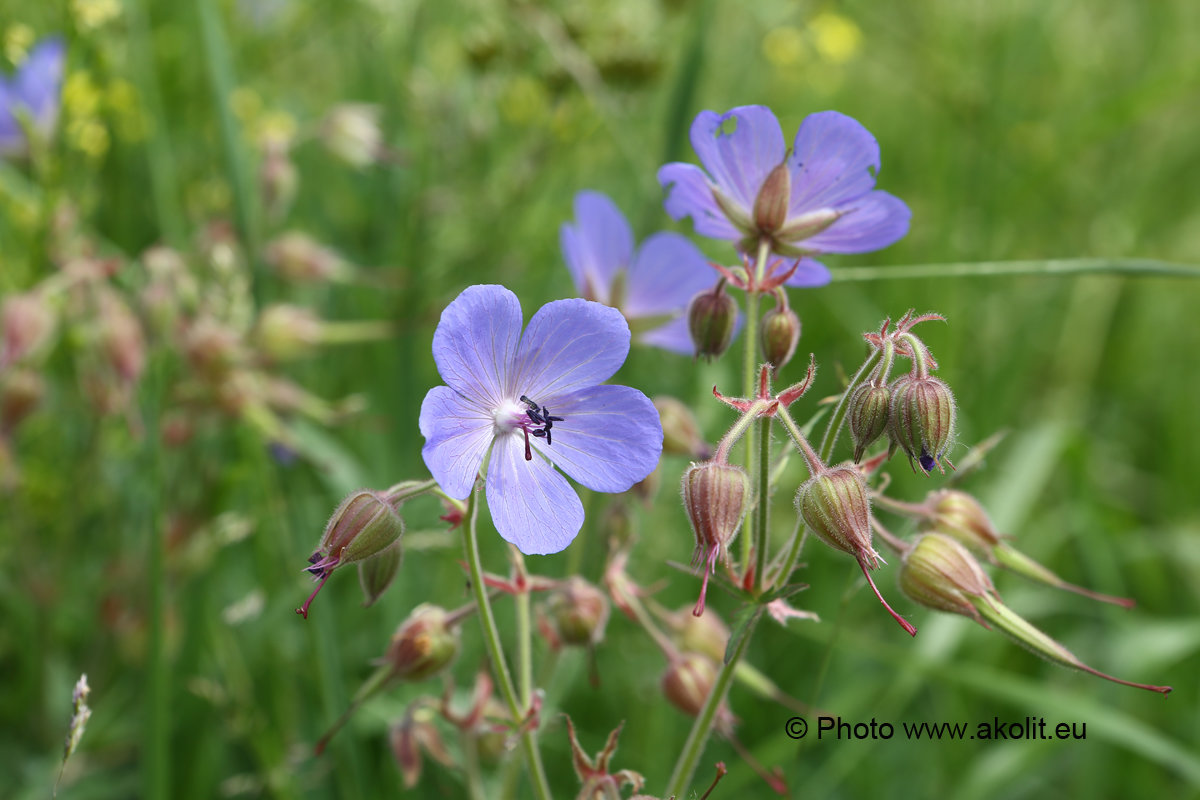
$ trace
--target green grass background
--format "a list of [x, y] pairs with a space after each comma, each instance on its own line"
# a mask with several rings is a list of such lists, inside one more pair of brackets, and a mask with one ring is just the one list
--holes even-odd
[[[184, 246], [206, 220], [233, 218], [253, 251], [276, 230], [255, 207], [252, 140], [230, 99], [240, 89], [309, 126], [337, 101], [376, 102], [399, 163], [354, 172], [307, 140], [294, 149], [301, 187], [285, 227], [306, 230], [393, 285], [292, 290], [260, 270], [259, 298], [300, 300], [332, 319], [387, 318], [400, 326], [394, 341], [330, 352], [291, 370], [295, 378], [324, 396], [365, 393], [369, 410], [322, 438], [340, 467], [277, 466], [253, 432], [234, 425], [181, 453], [159, 452], [87, 412], [64, 358], [50, 359], [56, 382], [47, 406], [21, 429], [15, 443], [27, 478], [0, 506], [0, 796], [46, 797], [58, 765], [74, 678], [88, 672], [94, 712], [62, 797], [356, 797], [397, 795], [401, 782], [386, 745], [386, 725], [430, 685], [405, 686], [363, 709], [322, 760], [309, 757], [310, 745], [346, 704], [398, 623], [417, 602], [465, 603], [458, 536], [439, 533], [414, 541], [395, 586], [366, 611], [350, 574], [335, 575], [306, 623], [291, 612], [310, 589], [300, 570], [343, 491], [424, 476], [416, 418], [422, 396], [438, 380], [428, 349], [440, 309], [469, 283], [501, 282], [518, 292], [526, 311], [573, 292], [557, 243], [578, 189], [607, 191], [628, 214], [639, 238], [674, 224], [664, 214], [654, 171], [667, 160], [693, 160], [685, 133], [695, 112], [760, 102], [776, 110], [788, 139], [807, 113], [832, 107], [858, 118], [881, 142], [880, 184], [913, 208], [912, 233], [886, 252], [827, 260], [832, 267], [1088, 257], [1200, 263], [1200, 53], [1194, 47], [1200, 9], [1194, 2], [761, 2], [616, 0], [612, 3], [129, 0], [100, 28], [79, 24], [78, 3], [1, 1], [0, 22], [69, 36], [69, 71], [134, 85], [150, 136], [123, 136], [121, 114], [102, 105], [96, 114], [112, 141], [98, 158], [60, 141], [61, 168], [43, 184], [15, 166], [4, 167], [0, 207], [0, 291], [25, 289], [48, 269], [18, 198], [55, 190], [75, 200], [90, 230], [130, 256], [159, 241]], [[1022, 548], [1072, 581], [1139, 600], [1131, 612], [997, 576], [1005, 601], [1100, 670], [1176, 688], [1166, 699], [1054, 667], [968, 621], [919, 610], [894, 588], [894, 566], [881, 573], [881, 587], [921, 630], [910, 642], [861, 587], [848, 560], [815, 543], [806, 550], [802, 604], [824, 620], [761, 627], [747, 657], [795, 697], [854, 721], [1019, 721], [1028, 716], [1088, 724], [1086, 742], [792, 742], [782, 732], [790, 712], [735, 685], [731, 697], [742, 740], [763, 763], [782, 766], [797, 797], [1189, 797], [1199, 789], [1200, 520], [1196, 476], [1200, 284], [1185, 278], [1020, 276], [843, 282], [791, 296], [821, 369], [814, 396], [833, 395], [864, 353], [859, 333], [911, 307], [942, 312], [950, 322], [923, 331], [959, 401], [962, 444], [1010, 431], [984, 468], [965, 480]], [[603, 685], [590, 688], [582, 654], [568, 653], [550, 684], [542, 747], [557, 797], [576, 792], [561, 716], [572, 714], [590, 750], [625, 719], [617, 765], [643, 772], [651, 794], [662, 789], [690, 724], [657, 691], [662, 658], [627, 620], [615, 614], [597, 658]], [[631, 573], [647, 585], [669, 575], [662, 602], [681, 606], [695, 598], [695, 581], [664, 566], [689, 557], [693, 541], [673, 492], [685, 461], [669, 458]], [[736, 359], [710, 366], [638, 349], [618, 377], [625, 383], [689, 400], [714, 440], [732, 419], [707, 393], [713, 384], [738, 392]], [[149, 530], [176, 510], [245, 525], [250, 534], [227, 545], [212, 525], [166, 551], [166, 682], [156, 683], [150, 640]], [[535, 572], [559, 576], [575, 565], [596, 581], [604, 543], [593, 522], [565, 555], [529, 560]], [[767, 790], [724, 742], [713, 739], [696, 780], [707, 780], [716, 759], [731, 766], [717, 796], [764, 796]], [[821, 52], [812, 21], [824, 12], [851, 20], [862, 40], [844, 62]], [[416, 791], [425, 796], [460, 797], [460, 779], [433, 765]], [[466, 686], [483, 653], [472, 621], [453, 677]], [[933, 485], [894, 460], [895, 496], [916, 500]], [[261, 615], [230, 625], [222, 612], [256, 590], [266, 597]], [[437, 531], [436, 506], [414, 503], [409, 527]], [[502, 572], [504, 550], [485, 524], [484, 560]], [[777, 521], [789, 514], [791, 489], [775, 495]], [[154, 380], [145, 381], [141, 402], [155, 408]], [[155, 712], [170, 735], [151, 742]], [[717, 596], [713, 607], [730, 617], [733, 599]], [[716, 243], [700, 242], [714, 258], [729, 258]]]

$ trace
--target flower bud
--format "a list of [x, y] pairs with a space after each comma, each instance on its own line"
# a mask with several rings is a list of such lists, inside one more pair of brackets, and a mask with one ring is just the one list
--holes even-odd
[[399, 540], [373, 557], [358, 561], [358, 570], [360, 585], [364, 594], [364, 607], [368, 607], [375, 603], [395, 578], [402, 560], [402, 550]]
[[714, 662], [705, 656], [695, 653], [683, 653], [672, 659], [661, 681], [662, 691], [672, 705], [690, 716], [697, 716], [703, 708], [716, 680], [717, 670]]
[[687, 316], [690, 336], [695, 346], [697, 357], [714, 358], [723, 354], [731, 342], [738, 315], [737, 305], [733, 298], [725, 292], [723, 281], [719, 281], [712, 290], [706, 290], [694, 295], [687, 308]]
[[550, 612], [560, 639], [566, 644], [580, 646], [594, 646], [602, 639], [609, 615], [609, 604], [607, 596], [601, 590], [577, 576], [572, 576], [557, 589], [549, 600]]
[[321, 340], [322, 321], [313, 312], [297, 306], [286, 304], [274, 304], [263, 309], [258, 320], [255, 333], [256, 342], [267, 359], [278, 362], [289, 361], [310, 354]]
[[265, 252], [265, 259], [278, 275], [286, 280], [301, 282], [308, 282], [334, 280], [344, 275], [346, 267], [340, 256], [305, 234], [293, 231], [284, 233], [266, 245]]
[[870, 506], [865, 482], [860, 472], [855, 467], [841, 466], [818, 471], [797, 490], [796, 505], [809, 529], [833, 548], [850, 554], [854, 557], [877, 598], [887, 611], [906, 632], [915, 637], [916, 629], [890, 607], [876, 586], [869, 571], [877, 568], [884, 561], [872, 547]]
[[715, 612], [710, 611], [698, 617], [682, 610], [672, 617], [678, 620], [678, 643], [683, 651], [704, 655], [717, 664], [724, 660], [730, 634], [730, 630]]
[[866, 449], [884, 433], [888, 426], [890, 399], [890, 389], [885, 385], [868, 382], [858, 386], [851, 395], [848, 402], [847, 420], [854, 445], [854, 458], [855, 464], [860, 461]]
[[240, 337], [234, 329], [210, 317], [199, 317], [188, 329], [183, 338], [183, 349], [190, 366], [205, 378], [216, 379], [225, 377], [243, 359]]
[[424, 680], [437, 674], [450, 665], [458, 652], [460, 643], [458, 628], [450, 623], [449, 616], [443, 608], [430, 604], [420, 604], [399, 627], [393, 636], [381, 663], [390, 668], [391, 677], [414, 682]]
[[770, 171], [763, 182], [755, 201], [753, 211], [755, 226], [760, 235], [769, 237], [778, 232], [787, 220], [791, 199], [791, 178], [787, 161], [783, 161]]
[[[308, 607], [334, 570], [340, 566], [377, 556], [397, 544], [405, 529], [404, 521], [382, 494], [368, 490], [359, 490], [346, 498], [334, 513], [327, 525], [319, 546], [309, 559], [311, 566], [306, 569], [320, 585], [297, 612], [307, 618]], [[377, 587], [379, 582], [373, 582], [372, 587]]]
[[15, 429], [41, 402], [45, 394], [45, 381], [39, 373], [25, 368], [16, 368], [0, 376], [0, 435], [6, 435]]
[[696, 539], [693, 562], [704, 566], [704, 576], [700, 598], [693, 613], [698, 616], [703, 614], [708, 577], [714, 569], [718, 557], [738, 533], [751, 491], [750, 479], [742, 468], [731, 464], [710, 461], [699, 464], [694, 464], [685, 471], [682, 480], [683, 502]]
[[379, 122], [380, 108], [376, 105], [361, 103], [343, 103], [332, 108], [323, 121], [320, 131], [321, 140], [331, 153], [352, 167], [361, 169], [379, 161], [384, 151], [383, 140]]
[[968, 616], [978, 621], [980, 617], [975, 604], [976, 599], [995, 595], [993, 584], [976, 559], [964, 546], [948, 536], [937, 533], [929, 533], [919, 538], [904, 556], [899, 575], [899, 584], [902, 591], [917, 603], [938, 610]]
[[367, 490], [359, 490], [346, 498], [334, 513], [327, 525], [318, 550], [330, 557], [335, 557], [342, 564], [355, 562], [376, 555], [397, 542], [405, 530], [404, 521], [382, 494]]
[[993, 549], [1002, 543], [1002, 539], [981, 504], [973, 496], [958, 490], [940, 490], [930, 494], [926, 501], [932, 510], [932, 531], [952, 537], [978, 557], [982, 557], [994, 562]]
[[698, 459], [707, 459], [711, 452], [701, 433], [699, 424], [690, 408], [681, 401], [671, 396], [661, 395], [652, 400], [660, 416], [664, 435], [663, 454], [682, 455]]
[[735, 465], [709, 461], [690, 466], [683, 475], [682, 484], [683, 501], [695, 535], [697, 551], [714, 551], [727, 546], [737, 536], [751, 491], [750, 480], [744, 469]]
[[23, 294], [15, 294], [6, 296], [0, 306], [0, 368], [16, 362], [45, 343], [53, 332], [55, 316], [41, 294], [30, 292]]
[[269, 136], [263, 144], [263, 159], [259, 174], [259, 184], [267, 216], [272, 220], [277, 221], [283, 219], [291, 207], [297, 191], [299, 179], [298, 171], [289, 154], [289, 143], [286, 137], [278, 136]]
[[850, 554], [871, 569], [876, 568], [880, 559], [872, 546], [872, 536], [870, 524], [870, 508], [866, 485], [859, 471], [851, 466], [839, 466], [815, 474], [797, 490], [796, 505], [809, 529], [831, 547]]
[[785, 303], [769, 309], [763, 316], [760, 326], [760, 342], [763, 355], [766, 361], [771, 364], [775, 374], [790, 361], [794, 354], [801, 334], [801, 324], [797, 315]]
[[952, 392], [944, 382], [932, 376], [918, 377], [910, 374], [901, 377], [892, 383], [889, 416], [889, 432], [894, 443], [903, 449], [911, 460], [915, 459], [927, 475], [935, 466], [941, 469], [940, 462], [952, 443], [955, 431], [956, 406]]
[[121, 379], [128, 383], [135, 382], [145, 368], [146, 348], [141, 325], [124, 301], [114, 294], [105, 294], [101, 308], [99, 334], [101, 351]]

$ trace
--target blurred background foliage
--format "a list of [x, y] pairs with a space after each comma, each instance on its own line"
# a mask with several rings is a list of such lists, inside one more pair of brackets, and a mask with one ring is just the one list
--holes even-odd
[[[444, 532], [436, 503], [412, 504], [404, 566], [389, 594], [365, 611], [351, 576], [336, 575], [306, 622], [291, 613], [310, 589], [301, 572], [330, 511], [347, 490], [425, 476], [415, 418], [426, 389], [439, 382], [428, 348], [440, 309], [469, 283], [502, 282], [519, 293], [526, 312], [573, 291], [557, 242], [576, 190], [604, 190], [627, 212], [639, 238], [671, 224], [654, 172], [666, 161], [693, 159], [686, 130], [697, 111], [758, 102], [774, 108], [789, 139], [806, 114], [831, 107], [857, 117], [881, 142], [880, 185], [912, 206], [912, 233], [883, 253], [826, 260], [834, 267], [1072, 257], [1142, 257], [1200, 264], [1198, 4], [1190, 2], [838, 2], [621, 0], [599, 3], [239, 0], [0, 0], [0, 58], [10, 68], [38, 38], [60, 32], [69, 52], [57, 136], [40, 165], [0, 164], [0, 292], [23, 292], [53, 272], [51, 211], [71, 205], [75, 231], [120, 266], [118, 286], [152, 245], [211, 255], [214, 230], [237, 252], [245, 303], [297, 302], [329, 320], [386, 320], [396, 327], [388, 340], [322, 351], [280, 373], [325, 398], [362, 395], [364, 412], [326, 425], [285, 417], [299, 459], [285, 464], [264, 425], [233, 414], [172, 449], [151, 429], [137, 437], [127, 415], [100, 415], [76, 375], [87, 345], [67, 336], [45, 359], [46, 397], [9, 441], [17, 481], [0, 499], [0, 795], [44, 798], [58, 767], [75, 677], [89, 674], [94, 715], [62, 786], [63, 797], [389, 796], [402, 786], [385, 734], [409, 700], [439, 688], [409, 684], [366, 706], [320, 760], [310, 746], [347, 703], [400, 620], [421, 601], [466, 602], [458, 535]], [[824, 619], [762, 629], [748, 657], [792, 696], [851, 721], [1086, 721], [1086, 742], [790, 741], [782, 727], [792, 712], [736, 686], [730, 696], [742, 739], [761, 762], [782, 767], [794, 791], [826, 797], [1178, 796], [1198, 791], [1200, 519], [1195, 500], [1200, 286], [1183, 278], [954, 277], [845, 283], [792, 295], [805, 329], [800, 345], [821, 363], [815, 396], [835, 395], [865, 352], [859, 334], [912, 306], [950, 319], [923, 332], [959, 399], [962, 445], [1009, 432], [982, 469], [963, 479], [1024, 550], [1075, 582], [1139, 600], [1130, 612], [997, 576], [1005, 601], [1099, 669], [1176, 688], [1167, 700], [1052, 667], [967, 621], [922, 611], [890, 591], [921, 632], [909, 642], [863, 590], [852, 563], [818, 545], [809, 546], [801, 605]], [[560, 711], [572, 715], [588, 750], [625, 719], [617, 765], [645, 773], [650, 793], [661, 790], [691, 722], [665, 704], [657, 687], [663, 659], [625, 618], [615, 614], [597, 656], [601, 687], [590, 687], [583, 653], [564, 653], [548, 689], [543, 742], [549, 776], [561, 797], [576, 791]], [[697, 582], [664, 566], [689, 557], [693, 543], [674, 491], [684, 459], [667, 459], [631, 573], [646, 585], [670, 577], [658, 598], [669, 607], [692, 602]], [[714, 384], [737, 394], [735, 363], [697, 364], [655, 351], [635, 350], [619, 378], [651, 395], [668, 393], [690, 402], [713, 440], [732, 419], [708, 394]], [[272, 269], [271, 244], [287, 231], [307, 233], [357, 278], [291, 283]], [[606, 497], [590, 496], [586, 532], [566, 553], [529, 562], [538, 574], [600, 577]], [[372, 104], [383, 138], [367, 159], [330, 147], [330, 111], [348, 103]], [[132, 400], [133, 415], [152, 426], [171, 411], [166, 390], [190, 363], [153, 356]], [[717, 796], [761, 795], [766, 789], [725, 743], [714, 738], [697, 781], [720, 759], [732, 767]], [[290, 204], [263, 194], [274, 142], [284, 142], [296, 185]], [[461, 778], [433, 764], [416, 790], [427, 796], [460, 796]], [[894, 495], [917, 501], [932, 484], [893, 460]], [[467, 687], [483, 654], [471, 622], [455, 681]], [[503, 548], [487, 534], [484, 561], [503, 572]], [[736, 605], [717, 591], [709, 605], [728, 616]], [[776, 520], [790, 513], [791, 491], [778, 492]]]

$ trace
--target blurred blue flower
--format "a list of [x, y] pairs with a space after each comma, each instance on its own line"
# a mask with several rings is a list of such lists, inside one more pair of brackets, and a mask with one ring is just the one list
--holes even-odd
[[693, 296], [712, 287], [719, 278], [698, 248], [682, 235], [672, 232], [660, 232], [649, 237], [635, 250], [632, 231], [626, 219], [610, 198], [600, 192], [584, 191], [577, 194], [574, 201], [575, 223], [562, 225], [560, 237], [563, 254], [577, 289], [582, 296], [616, 308], [625, 315], [640, 342], [691, 356], [695, 348], [689, 335], [685, 311]]
[[[911, 213], [902, 200], [874, 188], [880, 157], [877, 141], [859, 122], [831, 110], [810, 115], [802, 123], [790, 152], [786, 149], [780, 125], [771, 110], [762, 106], [741, 106], [722, 114], [703, 110], [692, 123], [690, 139], [704, 169], [685, 163], [670, 163], [659, 169], [658, 180], [668, 191], [664, 208], [675, 219], [691, 216], [697, 234], [734, 241], [742, 251], [754, 255], [760, 240], [767, 239], [774, 254], [794, 258], [823, 253], [860, 253], [887, 247], [907, 234]], [[803, 264], [787, 285], [814, 285], [799, 282], [811, 267]]]
[[65, 45], [60, 37], [51, 37], [42, 41], [33, 48], [26, 59], [10, 79], [0, 75], [0, 156], [19, 155], [28, 152], [26, 133], [19, 116], [26, 115], [39, 136], [48, 137], [53, 129], [58, 117], [65, 58]]
[[658, 464], [663, 438], [659, 414], [647, 396], [630, 387], [602, 384], [626, 361], [631, 333], [620, 313], [610, 307], [580, 299], [555, 300], [539, 309], [522, 333], [522, 312], [517, 296], [501, 285], [480, 285], [468, 287], [444, 310], [434, 335], [433, 356], [446, 386], [432, 387], [422, 403], [418, 426], [426, 441], [421, 453], [432, 475], [449, 497], [467, 499], [486, 456], [486, 500], [498, 534], [527, 554], [555, 553], [568, 546], [581, 529], [584, 515], [581, 500], [555, 466], [587, 488], [602, 492], [624, 492], [649, 475]]

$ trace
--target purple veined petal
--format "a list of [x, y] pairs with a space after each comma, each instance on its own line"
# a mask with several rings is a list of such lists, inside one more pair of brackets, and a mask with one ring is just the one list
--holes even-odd
[[[722, 114], [704, 110], [695, 118], [690, 131], [691, 143], [702, 165], [717, 186], [732, 200], [742, 205], [749, 216], [760, 188], [768, 173], [783, 161], [785, 156], [785, 145], [778, 119], [766, 106], [740, 106]], [[730, 120], [735, 120], [735, 129], [728, 133], [724, 131]]]
[[827, 111], [809, 115], [802, 123], [795, 139], [793, 151], [788, 160], [791, 169], [792, 187], [789, 217], [794, 217], [823, 208], [835, 208], [870, 191], [875, 185], [874, 172], [880, 168], [880, 152], [875, 138], [856, 120], [839, 112]]
[[728, 219], [713, 197], [711, 184], [702, 170], [694, 165], [676, 162], [665, 165], [656, 174], [661, 186], [668, 190], [663, 207], [673, 219], [680, 220], [688, 216], [692, 218], [695, 232], [700, 235], [718, 239], [737, 241], [744, 235]]
[[[806, 257], [801, 259], [794, 273], [783, 285], [794, 288], [813, 288], [826, 285], [831, 282], [832, 278], [830, 271], [824, 264], [816, 260]], [[773, 259], [771, 267], [777, 273], [782, 273], [790, 269], [795, 260], [792, 259]]]
[[577, 494], [564, 477], [539, 455], [525, 461], [523, 436], [518, 432], [497, 439], [492, 449], [486, 480], [486, 498], [494, 525], [501, 536], [527, 555], [556, 553], [566, 548], [578, 534], [584, 521], [583, 506]]
[[694, 295], [712, 286], [718, 276], [701, 251], [687, 238], [675, 232], [661, 232], [648, 237], [638, 250], [629, 271], [624, 312], [630, 318], [682, 312]]
[[534, 440], [535, 447], [577, 482], [592, 490], [611, 493], [625, 491], [651, 473], [657, 465], [661, 454], [663, 434], [659, 415], [652, 402], [638, 390], [620, 385], [598, 385], [563, 396], [551, 396], [547, 402], [553, 415], [563, 417], [563, 421], [553, 423], [553, 442], [548, 446], [543, 438]]
[[422, 404], [419, 419], [419, 430], [427, 440], [422, 449], [422, 456], [432, 476], [447, 494], [458, 499], [466, 499], [469, 495], [488, 447], [494, 434], [494, 423], [490, 413], [465, 399], [449, 387], [437, 386], [428, 392]]
[[19, 69], [11, 84], [12, 100], [26, 106], [40, 126], [49, 124], [56, 115], [59, 99], [59, 92], [63, 76], [65, 56], [65, 46], [61, 38], [51, 36], [35, 46]]
[[634, 251], [633, 234], [628, 222], [610, 198], [600, 192], [584, 191], [577, 194], [574, 201], [575, 225], [564, 224], [560, 231], [560, 239], [565, 261], [580, 294], [606, 304], [610, 302], [610, 287], [618, 271], [629, 267]]
[[630, 343], [630, 332], [627, 322], [618, 310], [598, 303], [581, 299], [566, 299], [548, 303], [536, 312], [530, 321], [521, 340], [513, 372], [509, 375], [508, 397], [524, 395], [537, 402], [545, 403], [544, 398], [561, 395], [602, 382], [612, 376], [626, 360]]
[[803, 246], [819, 252], [840, 253], [863, 253], [887, 247], [905, 236], [909, 229], [911, 212], [905, 203], [887, 192], [875, 190], [842, 208], [847, 213], [827, 229], [805, 240]]
[[433, 354], [439, 372], [446, 384], [463, 395], [491, 408], [499, 407], [508, 395], [504, 392], [520, 339], [523, 315], [517, 297], [505, 287], [496, 285], [476, 285], [466, 288], [443, 312], [433, 337]]
[[693, 356], [695, 352], [695, 347], [690, 334], [687, 318], [683, 315], [651, 330], [638, 334], [636, 338], [639, 343], [656, 347], [687, 356]]

